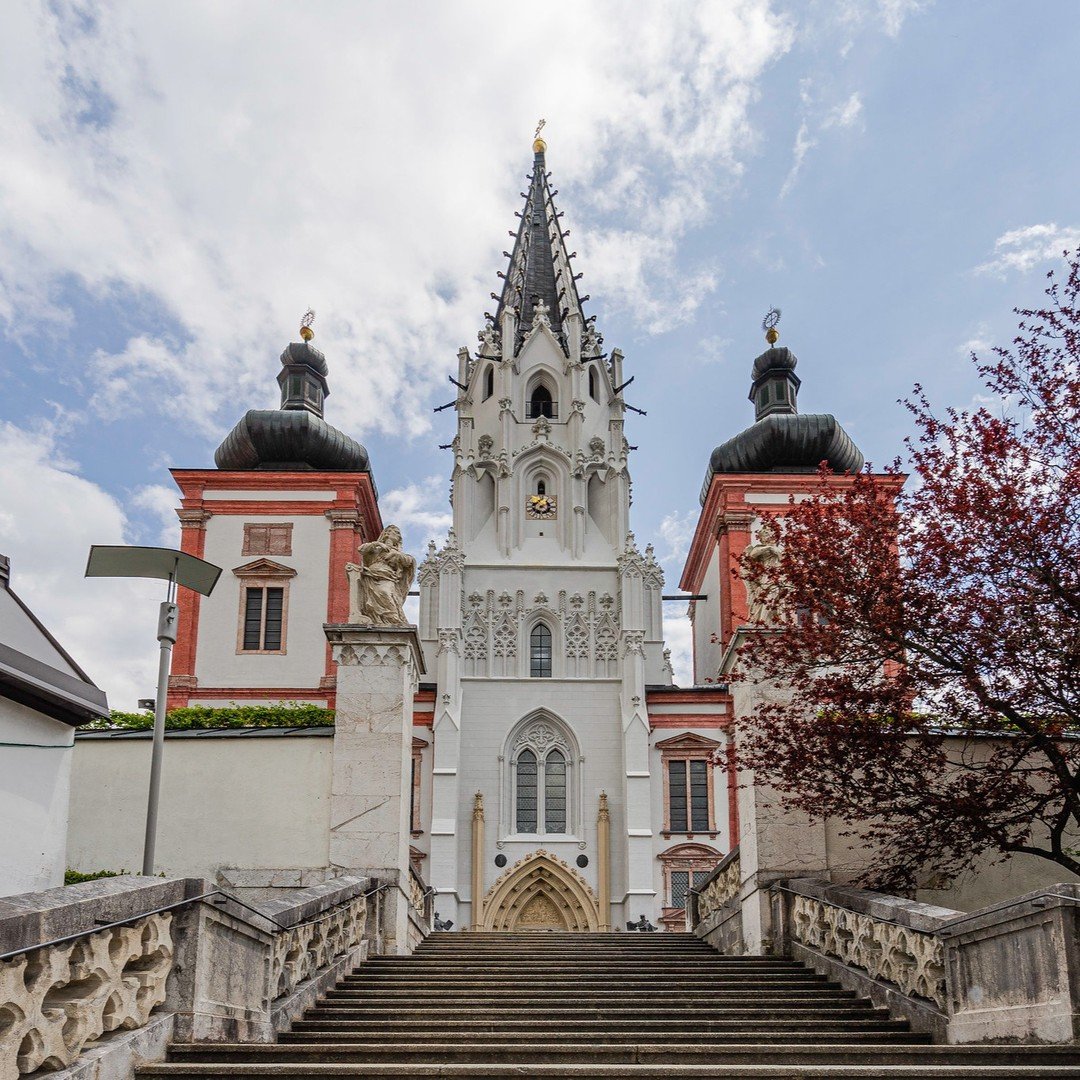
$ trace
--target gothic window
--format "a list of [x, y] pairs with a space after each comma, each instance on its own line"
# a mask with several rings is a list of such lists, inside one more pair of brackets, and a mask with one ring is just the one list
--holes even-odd
[[530, 634], [530, 678], [552, 678], [552, 638], [551, 631], [545, 623], [541, 622], [536, 624]]
[[545, 480], [541, 479], [537, 481], [536, 488], [536, 494], [542, 496], [546, 495], [546, 484]]
[[533, 390], [526, 408], [526, 418], [533, 419], [544, 417], [551, 419], [558, 419], [557, 406], [553, 399], [550, 389], [541, 382]]
[[492, 396], [494, 391], [494, 367], [489, 365], [486, 370], [484, 377], [483, 392], [482, 399], [486, 400]]
[[590, 366], [588, 378], [589, 395], [594, 401], [599, 401], [598, 392], [597, 374], [595, 366]]
[[282, 650], [283, 630], [284, 587], [247, 587], [245, 591], [245, 600], [242, 651], [259, 652], [278, 652]]
[[538, 793], [537, 788], [537, 756], [532, 750], [524, 749], [518, 756], [516, 764], [516, 833], [535, 833], [537, 828]]
[[545, 833], [565, 833], [567, 821], [567, 771], [565, 758], [559, 750], [551, 750], [545, 761]]
[[509, 804], [512, 810], [511, 830], [514, 834], [537, 835], [566, 835], [572, 832], [574, 818], [572, 772], [574, 757], [571, 737], [563, 732], [557, 721], [543, 717], [533, 720], [511, 737], [509, 752], [511, 790]]

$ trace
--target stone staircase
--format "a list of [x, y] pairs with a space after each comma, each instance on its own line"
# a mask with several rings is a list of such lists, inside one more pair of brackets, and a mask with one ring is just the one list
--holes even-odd
[[457, 1077], [794, 1078], [1080, 1078], [1080, 1058], [1075, 1047], [1044, 1046], [933, 1047], [927, 1037], [797, 962], [761, 957], [721, 956], [690, 934], [492, 934], [435, 933], [410, 957], [377, 957], [346, 978], [274, 1044], [173, 1044], [166, 1062], [137, 1070], [141, 1080], [176, 1078], [269, 1077], [286, 1080], [328, 1077], [383, 1078]]

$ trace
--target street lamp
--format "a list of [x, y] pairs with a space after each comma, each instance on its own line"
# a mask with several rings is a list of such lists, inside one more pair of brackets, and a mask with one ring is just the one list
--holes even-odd
[[178, 550], [152, 547], [93, 545], [90, 550], [85, 577], [141, 577], [167, 580], [167, 599], [160, 604], [157, 635], [160, 647], [151, 766], [142, 873], [148, 876], [153, 875], [164, 737], [166, 702], [172, 650], [175, 641], [179, 610], [176, 601], [176, 589], [179, 584], [206, 596], [210, 595], [222, 571], [220, 567]]

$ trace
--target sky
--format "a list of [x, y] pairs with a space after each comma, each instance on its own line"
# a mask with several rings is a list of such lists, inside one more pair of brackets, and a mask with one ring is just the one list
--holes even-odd
[[[452, 398], [457, 348], [475, 343], [520, 209], [536, 122], [546, 119], [547, 160], [590, 314], [636, 381], [624, 396], [649, 415], [628, 417], [637, 540], [654, 543], [676, 591], [710, 450], [752, 422], [748, 377], [768, 307], [782, 308], [781, 341], [799, 356], [800, 412], [833, 412], [873, 463], [892, 461], [912, 428], [900, 400], [918, 381], [938, 407], [967, 407], [981, 395], [970, 358], [1014, 337], [1014, 307], [1035, 305], [1063, 250], [1080, 245], [1075, 101], [1080, 100], [1080, 9], [1073, 0], [803, 0], [553, 2], [540, 9], [511, 2], [343, 2], [26, 3], [8, 0], [0, 17], [0, 551], [12, 558], [12, 584], [120, 709], [154, 693], [157, 584], [82, 578], [90, 543], [179, 543], [170, 467], [209, 467], [215, 447], [246, 409], [276, 407], [278, 357], [309, 305], [331, 372], [326, 418], [369, 448], [384, 520], [399, 523], [414, 555], [445, 534], [453, 413], [431, 411]], [[665, 605], [678, 679], [690, 681], [684, 604]]]

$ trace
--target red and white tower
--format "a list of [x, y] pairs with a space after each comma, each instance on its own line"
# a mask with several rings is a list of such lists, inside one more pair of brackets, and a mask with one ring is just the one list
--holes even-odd
[[181, 494], [182, 550], [226, 568], [213, 596], [185, 595], [170, 681], [169, 707], [294, 701], [335, 706], [335, 671], [321, 625], [348, 621], [346, 562], [355, 561], [358, 544], [379, 534], [382, 526], [368, 455], [364, 447], [323, 420], [323, 402], [328, 393], [326, 357], [311, 345], [310, 320], [305, 319], [300, 342], [289, 344], [281, 356], [279, 410], [249, 410], [215, 452], [216, 469], [172, 469]]

